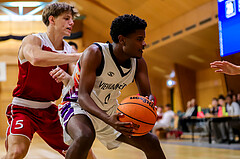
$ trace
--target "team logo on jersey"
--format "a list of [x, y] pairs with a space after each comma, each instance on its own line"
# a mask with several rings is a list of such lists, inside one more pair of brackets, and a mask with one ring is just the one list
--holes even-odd
[[121, 84], [117, 83], [106, 83], [102, 81], [100, 81], [99, 86], [100, 89], [104, 90], [108, 89], [117, 90], [117, 89], [121, 90], [126, 86], [128, 85], [124, 83]]
[[111, 72], [111, 71], [107, 73], [108, 76], [113, 77], [114, 76], [114, 72]]

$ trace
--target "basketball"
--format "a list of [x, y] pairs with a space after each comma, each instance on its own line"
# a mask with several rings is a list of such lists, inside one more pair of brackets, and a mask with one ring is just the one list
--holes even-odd
[[130, 96], [124, 99], [119, 105], [117, 109], [117, 113], [121, 113], [125, 115], [124, 116], [119, 118], [119, 121], [126, 122], [132, 122], [134, 127], [138, 129], [134, 129], [133, 132], [132, 136], [141, 136], [147, 134], [153, 127], [156, 121], [157, 113], [156, 114], [156, 109], [153, 102], [152, 102], [148, 99], [145, 97], [136, 95], [134, 96]]

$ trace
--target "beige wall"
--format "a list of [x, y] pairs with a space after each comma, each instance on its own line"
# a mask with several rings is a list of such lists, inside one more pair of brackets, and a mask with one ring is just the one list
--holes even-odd
[[85, 49], [86, 48], [94, 42], [105, 42], [109, 41], [111, 42], [110, 32], [109, 34], [108, 32], [104, 38], [99, 32], [102, 32], [99, 30], [91, 30], [91, 28], [87, 27], [89, 26], [83, 25], [83, 48], [81, 49]]
[[149, 76], [151, 88], [152, 93], [157, 99], [157, 104], [158, 106], [161, 105], [163, 106], [171, 102], [170, 95], [170, 88], [167, 87], [166, 83], [166, 79], [162, 77], [163, 78], [161, 78], [157, 76]]
[[213, 97], [218, 97], [220, 93], [221, 94], [226, 95], [226, 88], [224, 79], [223, 74], [215, 73], [214, 70], [213, 70], [209, 68], [209, 69], [202, 70], [197, 72], [197, 82], [196, 86], [197, 100], [198, 105], [204, 107], [202, 108], [208, 107], [211, 102]]

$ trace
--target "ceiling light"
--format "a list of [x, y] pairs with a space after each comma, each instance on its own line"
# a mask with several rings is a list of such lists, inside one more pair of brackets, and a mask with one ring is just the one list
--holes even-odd
[[152, 69], [161, 73], [165, 73], [166, 71], [163, 69], [157, 66], [153, 66]]
[[170, 87], [174, 86], [176, 83], [176, 82], [170, 79], [168, 80], [167, 81], [167, 86]]
[[45, 2], [36, 2], [38, 1], [34, 2], [27, 2], [18, 1], [14, 2], [6, 2], [1, 4], [8, 7], [20, 7], [18, 6], [25, 7], [37, 7], [43, 4]]
[[189, 55], [188, 58], [195, 61], [200, 63], [204, 63], [205, 61], [201, 58], [198, 57], [194, 55]]

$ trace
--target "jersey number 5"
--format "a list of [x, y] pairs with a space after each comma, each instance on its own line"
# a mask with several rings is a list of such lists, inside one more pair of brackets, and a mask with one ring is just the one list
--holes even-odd
[[[23, 120], [18, 120], [16, 121], [16, 124], [15, 123], [16, 127], [14, 129], [20, 129], [23, 128]], [[17, 126], [19, 126], [17, 127]]]

